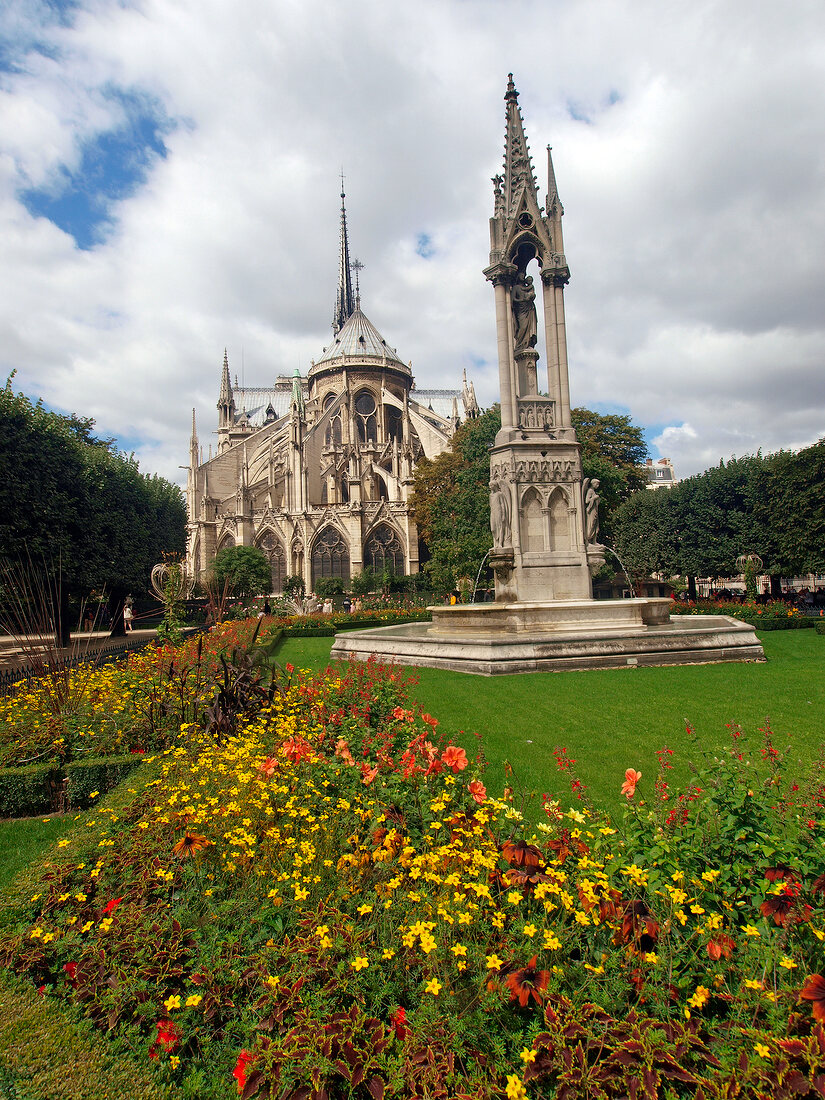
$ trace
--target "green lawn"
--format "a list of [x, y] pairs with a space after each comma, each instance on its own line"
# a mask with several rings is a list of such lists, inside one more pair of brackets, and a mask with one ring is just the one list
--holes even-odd
[[[558, 771], [552, 758], [552, 748], [563, 745], [578, 762], [578, 772], [599, 805], [611, 809], [620, 803], [619, 789], [628, 766], [643, 772], [642, 794], [649, 794], [656, 770], [655, 750], [665, 745], [675, 750], [673, 779], [684, 783], [689, 777], [688, 756], [697, 754], [686, 733], [686, 722], [695, 728], [700, 748], [722, 747], [728, 738], [727, 723], [737, 723], [755, 738], [768, 717], [779, 748], [791, 744], [801, 771], [818, 756], [825, 739], [825, 638], [810, 630], [764, 632], [760, 636], [768, 661], [760, 664], [725, 664], [480, 677], [434, 669], [410, 670], [419, 680], [412, 694], [440, 721], [440, 729], [471, 751], [479, 744], [489, 762], [488, 785], [493, 791], [502, 789], [504, 761], [512, 763], [517, 782], [531, 791], [545, 792], [568, 801], [569, 783]], [[332, 639], [287, 640], [278, 653], [279, 660], [301, 667], [325, 667]]]
[[9, 820], [0, 820], [0, 892], [6, 889], [18, 872], [32, 862], [75, 823], [73, 814]]

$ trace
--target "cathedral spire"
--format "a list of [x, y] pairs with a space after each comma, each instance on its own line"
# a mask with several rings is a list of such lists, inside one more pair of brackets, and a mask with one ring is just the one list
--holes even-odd
[[343, 186], [343, 174], [342, 172], [340, 243], [339, 270], [338, 288], [334, 316], [332, 325], [333, 331], [336, 335], [354, 311], [355, 307], [353, 295], [349, 254], [345, 202], [345, 194]]
[[509, 212], [520, 197], [525, 187], [529, 185], [535, 193], [537, 187], [520, 109], [518, 105], [518, 93], [513, 82], [513, 74], [509, 73], [505, 97], [506, 107], [506, 127], [504, 169], [504, 194], [505, 210]]

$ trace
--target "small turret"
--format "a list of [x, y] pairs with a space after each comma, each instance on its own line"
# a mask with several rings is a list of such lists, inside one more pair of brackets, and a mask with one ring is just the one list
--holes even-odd
[[235, 407], [232, 384], [230, 378], [227, 352], [225, 348], [221, 380], [220, 392], [217, 407], [219, 412], [218, 429], [232, 427], [234, 419]]
[[345, 204], [345, 193], [343, 187], [343, 173], [342, 175], [341, 206], [340, 239], [339, 270], [338, 290], [332, 326], [334, 335], [339, 332], [349, 317], [353, 314], [355, 307], [352, 287]]

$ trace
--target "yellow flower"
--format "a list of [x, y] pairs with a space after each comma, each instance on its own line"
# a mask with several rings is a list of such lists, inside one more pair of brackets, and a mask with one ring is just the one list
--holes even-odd
[[688, 1001], [688, 1006], [695, 1008], [702, 1008], [707, 1002], [710, 996], [710, 990], [706, 987], [702, 985], [699, 985], [694, 993]]
[[561, 946], [561, 942], [558, 938], [552, 931], [546, 930], [544, 933], [544, 948], [548, 950], [558, 950]]
[[754, 1051], [762, 1058], [766, 1058], [770, 1057], [770, 1050], [768, 1046], [764, 1044], [756, 1042], [754, 1046]]
[[177, 1069], [180, 1064], [180, 1057], [176, 1055], [171, 1055], [169, 1061], [171, 1068]]
[[41, 937], [43, 933], [43, 929], [39, 927], [35, 927], [30, 934], [30, 939], [36, 939]]
[[486, 957], [486, 965], [488, 970], [496, 969], [496, 970], [500, 969], [504, 964], [497, 954], [494, 953]]
[[507, 893], [507, 899], [509, 903], [515, 905], [519, 904], [522, 900], [523, 896], [521, 892], [513, 890]]
[[200, 1003], [202, 999], [202, 995], [198, 994], [193, 994], [188, 996], [185, 1003], [186, 1007], [197, 1007]]
[[391, 949], [387, 948], [388, 949], [384, 949], [382, 956], [383, 959], [388, 960], [394, 957], [395, 951]]
[[519, 1076], [515, 1074], [507, 1075], [506, 1095], [509, 1100], [524, 1100], [527, 1094], [523, 1084]]
[[49, 932], [42, 936], [42, 941], [44, 944], [50, 942], [55, 939], [55, 932]]
[[433, 995], [438, 996], [442, 987], [442, 984], [438, 982], [438, 980], [434, 978], [426, 983], [424, 991]]
[[538, 930], [536, 926], [533, 923], [524, 925], [523, 932], [524, 935], [529, 938], [533, 938]]
[[170, 1011], [181, 1007], [181, 997], [176, 994], [174, 995], [170, 995], [163, 1003], [167, 1011]]
[[746, 988], [755, 990], [759, 990], [763, 988], [762, 982], [760, 980], [752, 979], [745, 979], [744, 984]]
[[762, 933], [754, 926], [749, 924], [744, 926], [742, 930], [746, 936], [751, 937], [760, 937]]
[[793, 959], [787, 956], [783, 956], [780, 962], [780, 966], [788, 970], [791, 970], [797, 968], [797, 964]]
[[456, 957], [463, 956], [467, 956], [467, 950], [465, 946], [461, 944], [456, 944], [451, 947], [451, 951]]
[[528, 1048], [524, 1048], [520, 1053], [520, 1057], [526, 1065], [535, 1061], [537, 1054], [535, 1050]]
[[356, 956], [352, 962], [351, 965], [354, 970], [359, 971], [368, 967], [369, 965], [369, 961], [367, 957], [363, 956]]
[[87, 921], [81, 928], [81, 933], [84, 933], [88, 931], [93, 927], [94, 923], [93, 921]]
[[358, 907], [357, 912], [362, 916], [367, 914], [373, 911], [373, 906], [365, 903]]
[[708, 883], [713, 883], [720, 875], [722, 871], [715, 869], [707, 870], [702, 873], [701, 878]]
[[105, 932], [109, 931], [113, 922], [113, 918], [106, 918], [100, 922], [99, 927], [101, 931]]

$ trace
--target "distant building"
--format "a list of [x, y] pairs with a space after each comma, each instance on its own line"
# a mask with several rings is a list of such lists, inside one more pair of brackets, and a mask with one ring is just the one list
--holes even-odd
[[678, 482], [672, 462], [669, 458], [662, 458], [655, 460], [647, 458], [646, 465], [648, 477], [648, 483], [647, 488], [654, 489], [665, 487], [671, 487]]
[[345, 581], [367, 566], [381, 571], [388, 563], [397, 575], [419, 571], [418, 529], [407, 508], [414, 470], [421, 457], [433, 458], [447, 449], [458, 423], [480, 414], [473, 387], [465, 375], [462, 389], [416, 390], [410, 363], [404, 363], [362, 311], [357, 280], [353, 294], [349, 253], [346, 217], [342, 191], [339, 279], [331, 343], [312, 364], [306, 377], [277, 375], [271, 385], [244, 389], [231, 381], [228, 359], [225, 352], [218, 399], [217, 454], [204, 460], [193, 415], [188, 474], [188, 567], [197, 578], [207, 572], [218, 551], [228, 546], [256, 545], [268, 556], [274, 593], [281, 592], [286, 575], [301, 575], [309, 592], [319, 578], [339, 577]]

